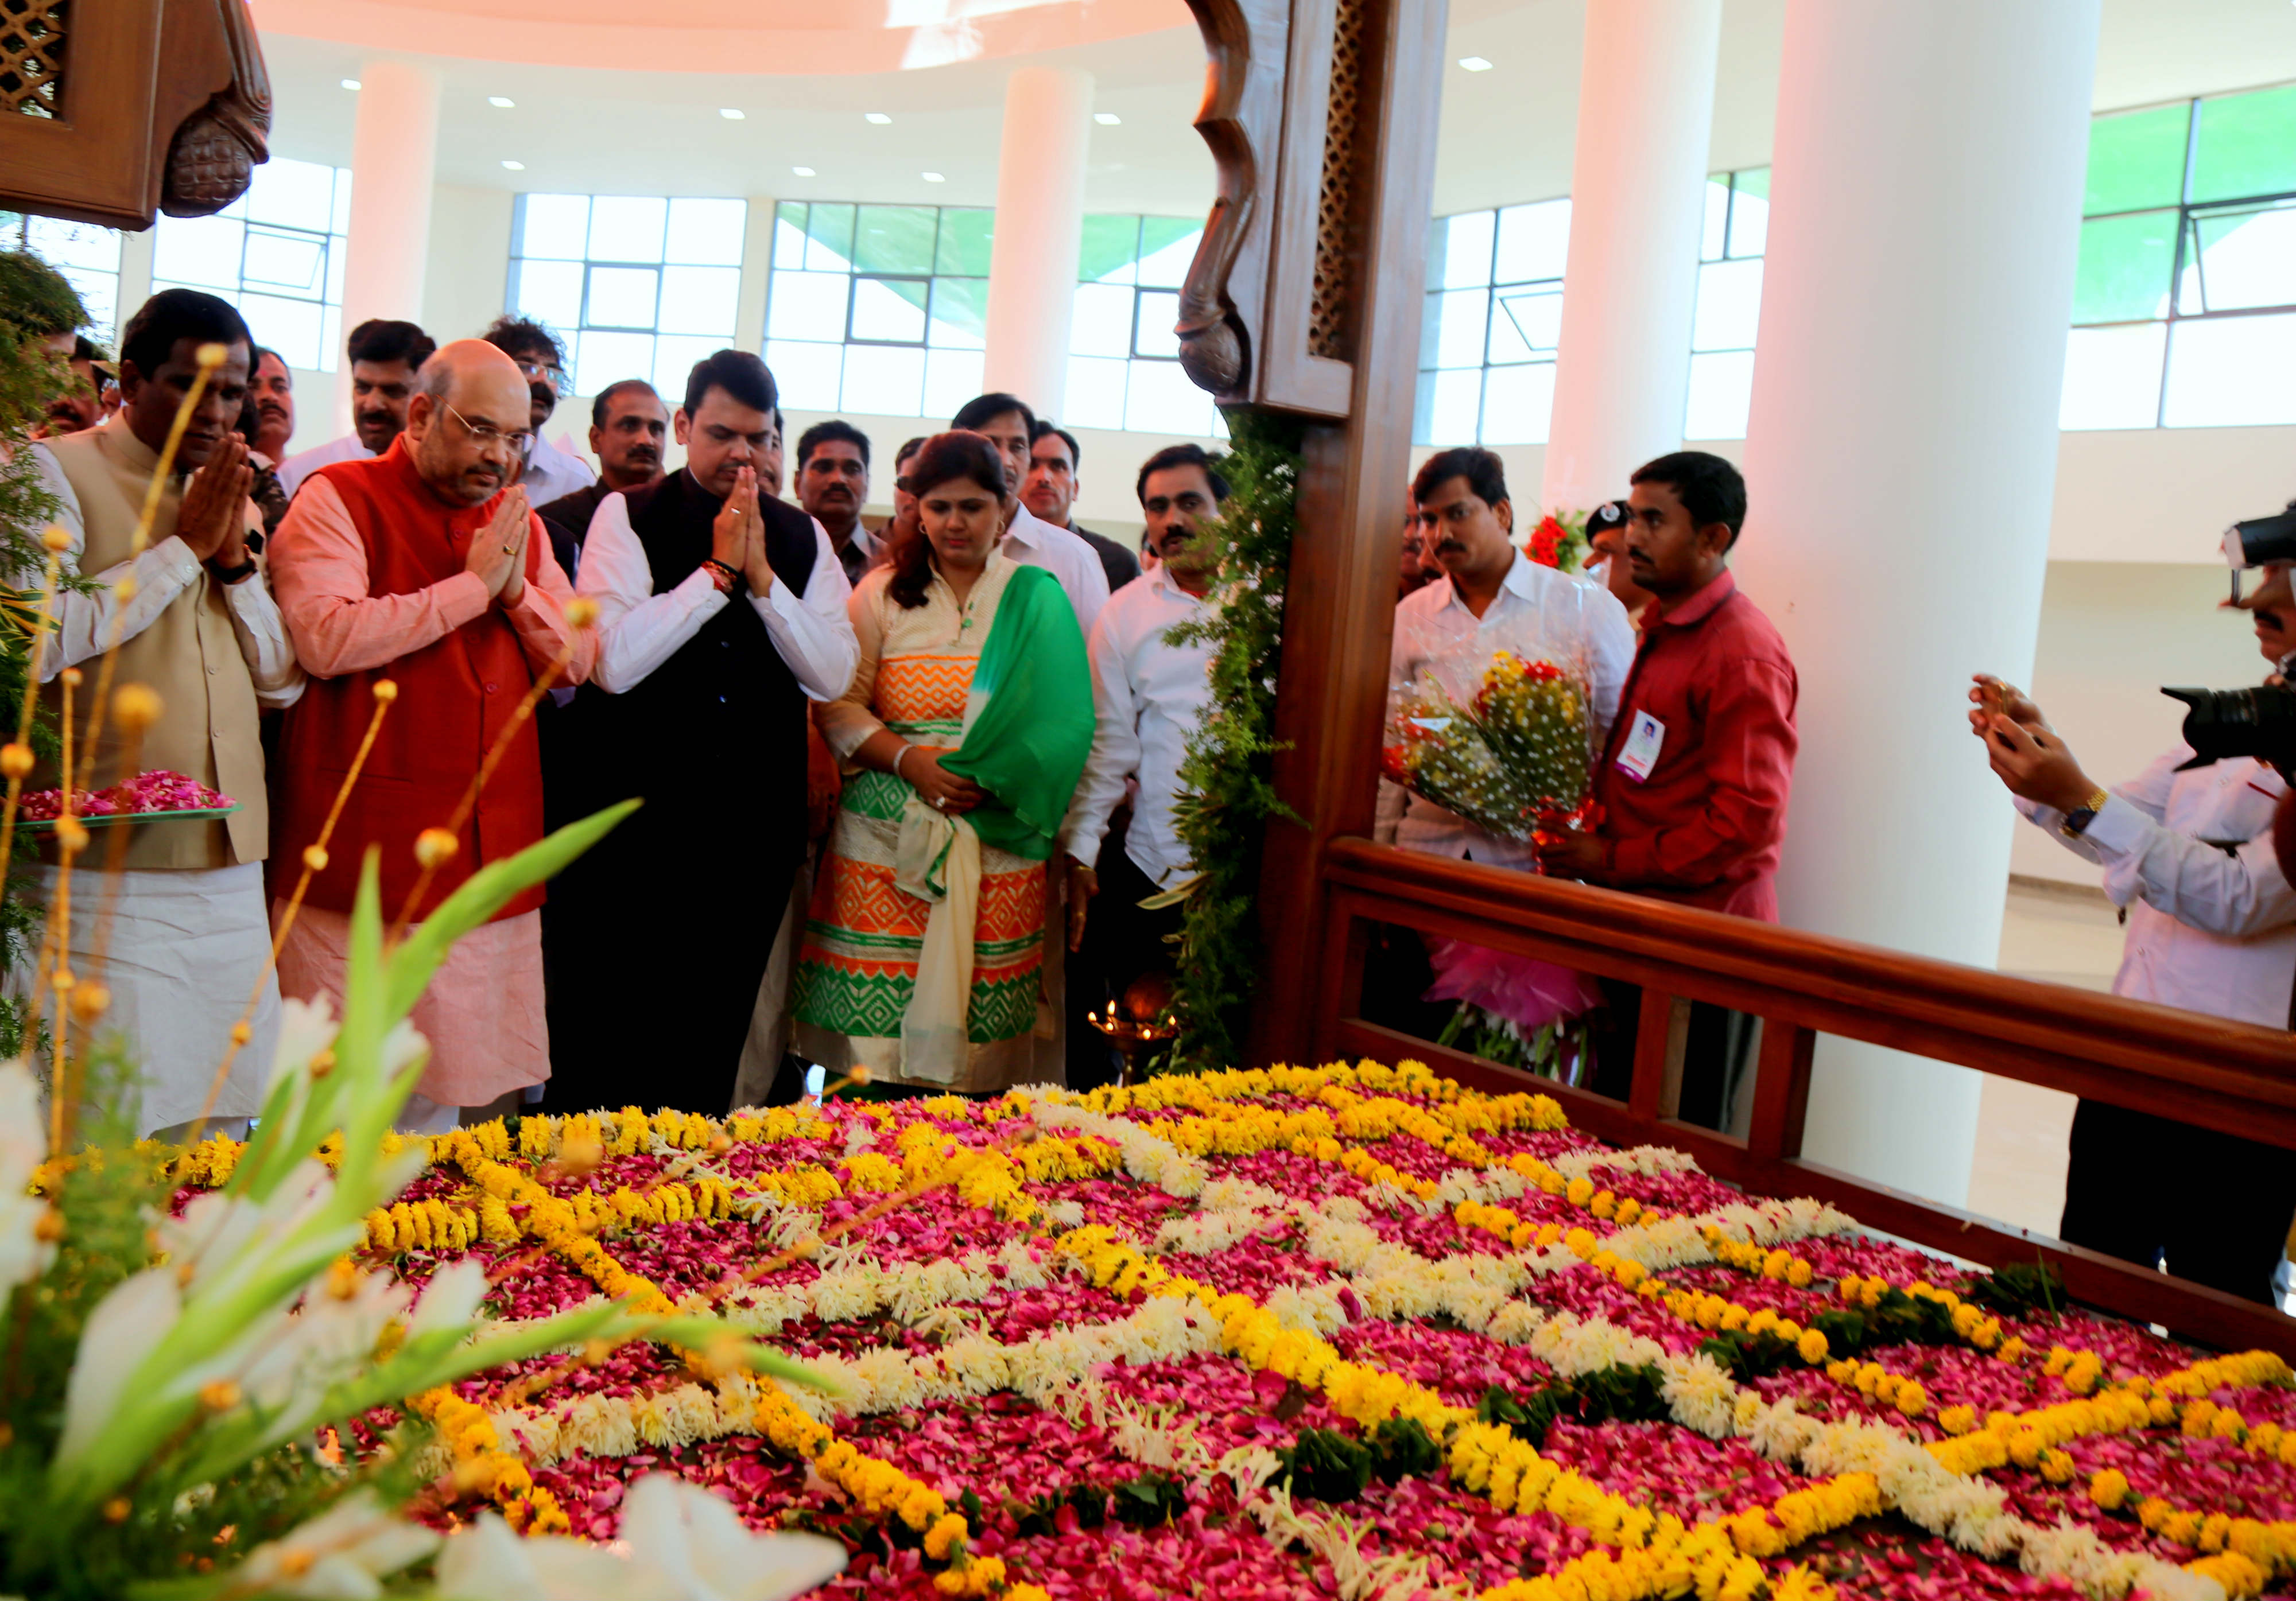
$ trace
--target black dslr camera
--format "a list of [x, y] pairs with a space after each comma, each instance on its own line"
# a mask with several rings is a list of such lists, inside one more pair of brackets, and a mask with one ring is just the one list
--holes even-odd
[[[2192, 768], [2234, 757], [2256, 757], [2296, 779], [2296, 689], [2278, 685], [2232, 690], [2165, 688], [2161, 692], [2188, 706], [2182, 736], [2196, 755], [2183, 766]], [[2223, 548], [2232, 570], [2231, 596], [2234, 605], [2241, 603], [2243, 573], [2275, 562], [2296, 561], [2296, 502], [2275, 516], [2237, 522], [2226, 531]]]

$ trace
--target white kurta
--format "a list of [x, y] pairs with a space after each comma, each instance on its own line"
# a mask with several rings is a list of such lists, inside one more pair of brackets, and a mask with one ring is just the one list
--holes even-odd
[[277, 475], [283, 493], [291, 499], [304, 480], [317, 469], [340, 462], [366, 459], [374, 453], [368, 451], [354, 433], [290, 456], [278, 469]]
[[1000, 543], [1004, 554], [1018, 565], [1042, 567], [1054, 575], [1076, 611], [1080, 633], [1089, 639], [1101, 610], [1111, 598], [1105, 570], [1095, 550], [1070, 530], [1048, 524], [1020, 504]]
[[587, 487], [596, 481], [596, 474], [586, 462], [552, 445], [546, 438], [537, 435], [529, 460], [520, 480], [527, 491], [529, 505], [537, 508]]

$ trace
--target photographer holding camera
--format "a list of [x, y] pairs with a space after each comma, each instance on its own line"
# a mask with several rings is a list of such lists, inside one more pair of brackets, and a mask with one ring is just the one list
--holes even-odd
[[[2289, 788], [2281, 770], [2296, 761], [2296, 695], [2280, 683], [2296, 648], [2296, 597], [2289, 577], [2296, 550], [2296, 502], [2282, 516], [2237, 525], [2226, 544], [2234, 572], [2232, 605], [2251, 613], [2260, 648], [2276, 670], [2263, 690], [2165, 691], [2192, 706], [2182, 742], [2124, 785], [2097, 787], [2028, 697], [1987, 674], [1976, 675], [1970, 723], [2023, 816], [2105, 870], [2104, 888], [2128, 926], [2113, 993], [2269, 1026], [2290, 1027], [2296, 978], [2296, 892], [2274, 854], [2273, 818]], [[2296, 1160], [2281, 1148], [2083, 1099], [2074, 1118], [2061, 1238], [2124, 1260], [2166, 1266], [2177, 1275], [2267, 1305], [2296, 1201]], [[2263, 568], [2264, 584], [2243, 599], [2239, 576], [2243, 568]]]

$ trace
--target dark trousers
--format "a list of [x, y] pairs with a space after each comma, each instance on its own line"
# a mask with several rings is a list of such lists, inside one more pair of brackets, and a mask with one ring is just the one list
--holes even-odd
[[[1692, 1001], [1686, 1026], [1677, 1116], [1680, 1121], [1718, 1131], [1726, 1129], [1732, 1106], [1750, 1061], [1757, 1019], [1713, 1003]], [[1642, 991], [1638, 985], [1614, 979], [1597, 979], [1605, 999], [1592, 1032], [1595, 1066], [1591, 1087], [1598, 1093], [1622, 1100], [1628, 1098], [1639, 1033]]]
[[2271, 1282], [2296, 1213], [2296, 1152], [2084, 1099], [2072, 1123], [2066, 1201], [2058, 1234], [2064, 1241], [2149, 1267], [2165, 1264], [2169, 1273], [2253, 1301], [2273, 1305]]
[[1088, 909], [1083, 947], [1070, 965], [1068, 1070], [1070, 1089], [1085, 1090], [1117, 1082], [1122, 1058], [1085, 1019], [1086, 1012], [1122, 1006], [1128, 992], [1144, 978], [1168, 979], [1177, 966], [1177, 946], [1167, 937], [1177, 935], [1185, 919], [1182, 906], [1145, 910], [1138, 903], [1160, 890], [1125, 854], [1123, 838], [1112, 831], [1100, 852], [1097, 871], [1099, 888]]

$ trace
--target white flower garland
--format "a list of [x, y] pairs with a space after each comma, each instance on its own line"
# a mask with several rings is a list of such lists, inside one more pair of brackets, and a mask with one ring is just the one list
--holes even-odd
[[1136, 1123], [1038, 1095], [1029, 1104], [1029, 1115], [1038, 1127], [1053, 1132], [1090, 1134], [1119, 1148], [1127, 1173], [1140, 1182], [1152, 1184], [1177, 1199], [1193, 1199], [1203, 1191], [1210, 1174], [1204, 1163]]

